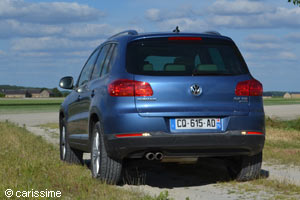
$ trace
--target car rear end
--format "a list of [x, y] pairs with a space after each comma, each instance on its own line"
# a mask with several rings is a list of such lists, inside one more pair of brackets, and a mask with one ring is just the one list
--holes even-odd
[[107, 86], [108, 93], [106, 102], [109, 108], [103, 116], [106, 144], [109, 155], [117, 159], [130, 158], [140, 158], [157, 159], [177, 157], [205, 157], [245, 155], [250, 156], [260, 153], [263, 149], [265, 137], [263, 104], [262, 99], [262, 86], [260, 82], [253, 78], [249, 72], [246, 64], [234, 42], [229, 38], [215, 35], [197, 34], [168, 34], [154, 35], [133, 36], [129, 37], [126, 49], [123, 53], [123, 60], [112, 70], [115, 72]]

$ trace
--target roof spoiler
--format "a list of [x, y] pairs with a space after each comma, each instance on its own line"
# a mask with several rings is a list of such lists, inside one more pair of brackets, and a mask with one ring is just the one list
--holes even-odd
[[219, 32], [215, 31], [206, 31], [202, 33], [205, 34], [216, 35], [221, 36], [221, 34]]

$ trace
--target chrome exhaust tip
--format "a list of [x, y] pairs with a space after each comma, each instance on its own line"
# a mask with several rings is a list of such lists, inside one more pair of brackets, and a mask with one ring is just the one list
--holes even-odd
[[155, 159], [158, 160], [162, 160], [164, 156], [163, 155], [161, 152], [157, 152], [156, 154], [155, 152]]
[[145, 156], [147, 160], [154, 160], [155, 158], [155, 157], [154, 153], [150, 152], [148, 152], [148, 154], [147, 152]]

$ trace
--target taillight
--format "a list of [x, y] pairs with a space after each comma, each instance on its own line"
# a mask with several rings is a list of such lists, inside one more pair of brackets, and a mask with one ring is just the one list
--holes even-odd
[[247, 134], [254, 135], [263, 135], [265, 133], [261, 132], [256, 132], [251, 131], [247, 132]]
[[149, 83], [145, 82], [132, 80], [124, 79], [120, 79], [111, 83], [108, 87], [108, 91], [111, 96], [151, 96], [153, 95], [153, 91]]
[[262, 96], [263, 92], [263, 88], [262, 84], [258, 81], [254, 79], [250, 79], [252, 80], [243, 81], [238, 83], [236, 87], [235, 92], [236, 96]]

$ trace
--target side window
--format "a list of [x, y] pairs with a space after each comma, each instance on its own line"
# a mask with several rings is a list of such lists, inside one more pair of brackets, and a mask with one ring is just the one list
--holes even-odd
[[117, 44], [115, 44], [115, 46], [113, 50], [113, 51], [109, 64], [108, 63], [107, 73], [109, 73], [112, 67], [112, 65], [113, 65], [115, 60], [116, 60], [118, 48]]
[[102, 76], [108, 73], [110, 69], [110, 65], [112, 64], [113, 59], [112, 55], [114, 51], [114, 55], [115, 53], [115, 51], [114, 50], [116, 45], [114, 44], [113, 43], [107, 55], [105, 62], [103, 66], [103, 70], [101, 74], [101, 76]]
[[99, 49], [97, 49], [97, 50], [93, 52], [93, 53], [89, 58], [81, 72], [78, 82], [78, 85], [76, 86], [80, 86], [84, 84], [89, 81], [91, 74], [95, 64], [95, 62], [99, 53]]
[[100, 53], [98, 58], [92, 75], [92, 79], [94, 79], [100, 77], [100, 76], [103, 66], [106, 56], [111, 45], [109, 44], [108, 44], [104, 46], [103, 47]]

